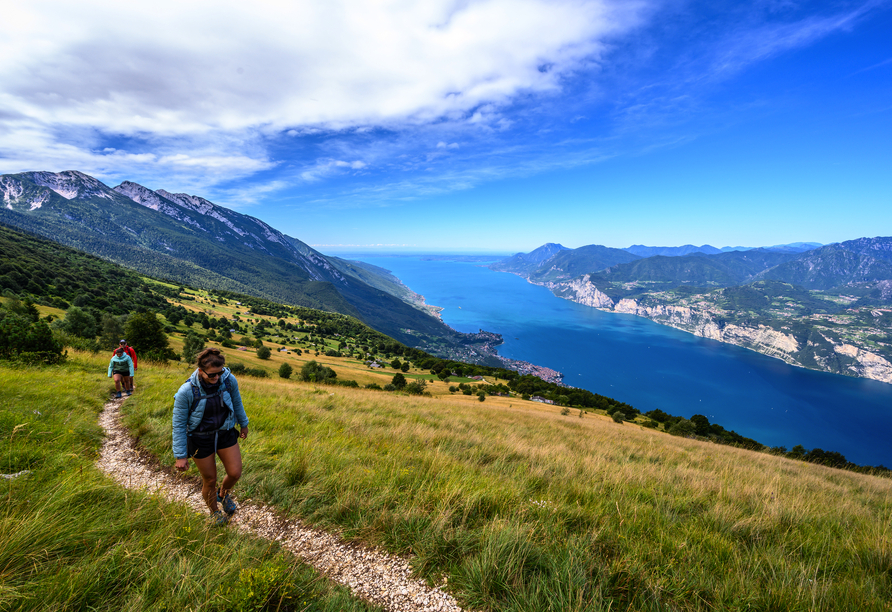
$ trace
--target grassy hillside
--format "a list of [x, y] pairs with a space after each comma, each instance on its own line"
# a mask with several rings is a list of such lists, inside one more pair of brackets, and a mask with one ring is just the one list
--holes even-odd
[[[24, 473], [14, 478], [0, 478], [0, 497], [4, 501], [0, 521], [0, 610], [46, 610], [78, 612], [84, 610], [187, 610], [202, 611], [278, 609], [338, 612], [342, 610], [367, 611], [374, 609], [352, 597], [345, 589], [333, 587], [310, 568], [285, 555], [278, 545], [231, 530], [207, 530], [204, 519], [181, 504], [172, 504], [154, 496], [123, 490], [94, 467], [103, 437], [96, 419], [107, 396], [106, 357], [73, 353], [65, 365], [48, 368], [20, 368], [0, 363], [0, 474]], [[159, 389], [157, 373], [146, 370], [142, 380], [146, 390]]]
[[[355, 540], [414, 556], [415, 569], [435, 583], [446, 582], [467, 608], [486, 610], [887, 610], [892, 602], [892, 481], [659, 433], [594, 414], [562, 413], [560, 408], [494, 396], [481, 403], [473, 397], [443, 393], [422, 397], [242, 376], [240, 383], [253, 434], [244, 444], [245, 472], [237, 492]], [[291, 575], [277, 549], [226, 531], [208, 531], [184, 509], [153, 498], [119, 491], [91, 467], [102, 436], [94, 419], [110, 386], [105, 376], [105, 358], [77, 354], [63, 367], [23, 370], [0, 364], [4, 384], [0, 393], [3, 474], [32, 469], [31, 475], [0, 483], [7, 508], [0, 525], [1, 602], [16, 609], [162, 609], [228, 609], [227, 588], [244, 584], [239, 566], [267, 572], [273, 592]], [[139, 370], [137, 393], [123, 404], [125, 420], [142, 445], [170, 465], [170, 397], [189, 371], [185, 366], [146, 365]], [[346, 609], [325, 602], [342, 596], [306, 579], [313, 588], [314, 609]]]

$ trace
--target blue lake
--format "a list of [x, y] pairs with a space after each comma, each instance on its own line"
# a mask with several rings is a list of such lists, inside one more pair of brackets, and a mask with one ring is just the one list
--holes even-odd
[[892, 466], [892, 385], [797, 368], [746, 349], [701, 338], [630, 315], [604, 312], [555, 297], [547, 288], [531, 285], [516, 275], [491, 271], [478, 263], [410, 257], [381, 257], [365, 255], [349, 257], [388, 269], [413, 290], [425, 296], [427, 303], [443, 307], [442, 320], [461, 332], [475, 332], [482, 329], [503, 335], [505, 342], [498, 350], [503, 356], [553, 368], [564, 373], [564, 383], [627, 402], [643, 412], [658, 408], [675, 415], [703, 414], [714, 422], [771, 446], [818, 448], [841, 453], [856, 464]]

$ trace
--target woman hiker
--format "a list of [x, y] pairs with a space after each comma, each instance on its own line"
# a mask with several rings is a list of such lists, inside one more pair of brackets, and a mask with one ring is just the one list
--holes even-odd
[[[116, 391], [115, 398], [122, 398], [122, 383], [128, 376], [132, 378], [134, 371], [133, 360], [125, 353], [124, 348], [119, 346], [115, 351], [109, 363], [108, 370], [108, 377], [113, 377], [115, 384]], [[129, 396], [132, 392], [127, 388], [125, 393]]]
[[[211, 524], [223, 527], [238, 508], [229, 492], [242, 475], [242, 461], [238, 440], [247, 438], [249, 421], [243, 406], [236, 379], [225, 366], [225, 358], [218, 348], [207, 348], [197, 355], [197, 369], [175, 394], [172, 421], [173, 452], [176, 459], [175, 467], [180, 471], [186, 471], [190, 457], [195, 462], [202, 479], [202, 495], [211, 513]], [[217, 473], [216, 456], [219, 456], [226, 473], [220, 488], [217, 487]], [[237, 421], [241, 429], [234, 429]]]
[[134, 391], [134, 382], [133, 377], [137, 369], [138, 371], [138, 362], [136, 353], [132, 346], [128, 346], [126, 339], [121, 339], [119, 342], [119, 346], [124, 349], [124, 352], [130, 356], [133, 362], [133, 368], [134, 374], [132, 374], [123, 381], [124, 389], [130, 392], [126, 393], [129, 395]]

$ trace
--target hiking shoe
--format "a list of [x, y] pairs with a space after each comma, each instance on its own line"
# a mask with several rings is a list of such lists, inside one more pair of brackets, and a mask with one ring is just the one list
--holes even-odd
[[122, 397], [122, 393], [120, 392], [116, 392], [115, 397], [117, 399], [123, 398]]
[[131, 396], [132, 394], [132, 390], [128, 390], [125, 392], [127, 396]]
[[226, 514], [220, 510], [218, 510], [212, 514], [209, 520], [209, 524], [214, 527], [222, 527], [228, 524], [230, 520], [230, 516]]
[[222, 506], [223, 510], [226, 514], [231, 516], [237, 511], [237, 505], [227, 492], [226, 496], [223, 498], [220, 497], [220, 489], [218, 489], [217, 494], [217, 502]]

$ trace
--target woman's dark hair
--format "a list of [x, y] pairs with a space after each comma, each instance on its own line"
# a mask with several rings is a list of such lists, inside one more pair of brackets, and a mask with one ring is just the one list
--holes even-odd
[[219, 348], [206, 348], [197, 355], [196, 361], [198, 368], [217, 367], [222, 367], [225, 363], [225, 358]]

